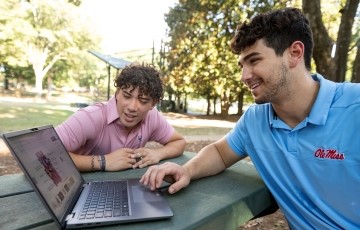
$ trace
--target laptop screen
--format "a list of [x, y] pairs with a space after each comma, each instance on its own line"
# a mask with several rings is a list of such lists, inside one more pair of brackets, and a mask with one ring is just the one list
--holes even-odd
[[80, 187], [82, 186], [83, 180], [81, 176], [52, 126], [47, 126], [46, 128], [42, 127], [29, 130], [21, 131], [20, 135], [11, 135], [6, 138], [8, 143], [16, 157], [30, 178], [32, 182], [38, 189], [48, 206], [59, 221], [62, 222], [67, 215], [67, 211], [72, 204], [72, 200]]

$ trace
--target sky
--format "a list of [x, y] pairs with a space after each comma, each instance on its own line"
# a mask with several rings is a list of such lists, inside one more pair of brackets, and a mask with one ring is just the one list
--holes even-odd
[[98, 51], [107, 54], [111, 54], [124, 52], [134, 50], [149, 49], [153, 47], [153, 41], [155, 44], [155, 49], [160, 50], [161, 39], [165, 37], [167, 26], [166, 22], [164, 20], [164, 14], [168, 12], [170, 7], [172, 7], [179, 1], [175, 0], [83, 0], [81, 6], [86, 14], [90, 15], [89, 19], [103, 39], [102, 48]]

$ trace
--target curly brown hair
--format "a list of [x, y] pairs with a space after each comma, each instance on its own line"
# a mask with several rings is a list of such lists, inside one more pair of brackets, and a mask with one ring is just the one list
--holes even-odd
[[163, 98], [164, 94], [164, 89], [162, 80], [160, 78], [160, 74], [152, 65], [146, 64], [141, 64], [133, 63], [133, 64], [126, 66], [120, 73], [114, 81], [114, 86], [121, 89], [126, 89], [132, 87], [131, 91], [138, 87], [139, 91], [139, 95], [145, 95], [150, 96], [154, 101], [159, 101]]
[[304, 59], [306, 68], [310, 71], [311, 65], [311, 60], [313, 49], [313, 37], [309, 22], [300, 9], [288, 7], [290, 8], [286, 8], [272, 11], [255, 16], [250, 23], [244, 22], [236, 27], [235, 35], [231, 41], [231, 48], [234, 54], [240, 54], [245, 49], [253, 45], [258, 39], [264, 39], [265, 44], [269, 47], [274, 49], [276, 55], [281, 56], [286, 49], [295, 41], [300, 41], [305, 45]]

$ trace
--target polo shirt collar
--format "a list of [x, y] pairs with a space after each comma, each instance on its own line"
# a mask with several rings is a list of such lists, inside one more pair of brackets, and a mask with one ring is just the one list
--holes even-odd
[[[317, 97], [308, 117], [302, 122], [304, 127], [308, 122], [316, 125], [325, 125], [333, 99], [335, 95], [336, 87], [336, 83], [333, 82], [326, 79], [320, 74], [315, 74], [311, 77], [320, 83], [319, 91]], [[288, 128], [288, 126], [278, 118], [270, 103], [269, 104], [269, 109], [268, 113], [270, 126], [277, 128]], [[299, 128], [301, 127], [296, 127]]]
[[109, 124], [113, 122], [118, 119], [119, 119], [119, 115], [117, 110], [116, 99], [114, 95], [113, 97], [111, 97], [107, 103], [107, 124]]
[[328, 80], [323, 77], [322, 75], [318, 74], [317, 74], [312, 75], [312, 76], [314, 80], [319, 81], [320, 84], [320, 88], [317, 97], [308, 117], [308, 122], [309, 122], [316, 125], [324, 125], [326, 122], [330, 109], [333, 100], [335, 96], [336, 88], [336, 83]]

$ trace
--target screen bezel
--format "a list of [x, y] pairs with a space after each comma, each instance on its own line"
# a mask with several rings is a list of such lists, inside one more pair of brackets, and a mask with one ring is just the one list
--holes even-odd
[[81, 179], [80, 184], [76, 189], [73, 197], [68, 204], [68, 206], [64, 209], [64, 213], [62, 213], [61, 218], [58, 218], [49, 205], [39, 189], [33, 181], [30, 174], [26, 169], [22, 160], [14, 151], [11, 145], [10, 140], [12, 138], [36, 132], [40, 132], [45, 130], [52, 129], [55, 136], [60, 140], [62, 148], [67, 154], [62, 155], [69, 158], [72, 166], [76, 168], [76, 166], [65, 147], [61, 141], [53, 126], [51, 125], [46, 125], [34, 128], [16, 131], [8, 133], [3, 134], [4, 140], [13, 156], [18, 163], [24, 174], [45, 207], [53, 219], [57, 226], [61, 229], [65, 229], [66, 225], [66, 220], [68, 215], [72, 210], [76, 203], [79, 196], [80, 196], [83, 186], [85, 182], [79, 171], [77, 170], [75, 171], [79, 174], [75, 176], [77, 176]]

